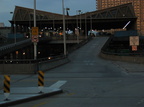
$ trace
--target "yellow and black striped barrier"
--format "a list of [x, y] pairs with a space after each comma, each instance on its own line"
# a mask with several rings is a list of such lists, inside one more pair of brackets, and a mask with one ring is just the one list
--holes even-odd
[[8, 100], [8, 97], [10, 93], [10, 76], [8, 75], [4, 75], [4, 91], [3, 89], [4, 93], [4, 94], [6, 98], [5, 100]]
[[40, 90], [40, 93], [42, 93], [42, 90], [44, 86], [44, 72], [42, 71], [38, 71], [38, 86]]

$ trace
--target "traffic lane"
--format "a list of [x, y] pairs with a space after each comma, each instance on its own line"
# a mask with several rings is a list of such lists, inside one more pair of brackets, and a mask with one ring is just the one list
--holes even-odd
[[[11, 84], [14, 84], [20, 81], [31, 78], [35, 75], [10, 75], [10, 80]], [[0, 75], [0, 90], [3, 89], [3, 85], [4, 75]]]
[[[47, 98], [39, 100], [36, 102], [27, 103], [27, 106], [26, 104], [13, 106], [11, 107], [26, 107], [24, 106], [33, 107], [68, 107], [66, 106], [71, 107], [144, 107], [142, 106], [144, 105], [140, 104], [133, 103], [138, 99], [134, 98], [123, 98], [119, 99], [110, 97], [106, 99], [104, 98], [56, 98], [55, 97], [51, 98], [47, 99]], [[124, 100], [121, 100], [122, 99]]]
[[64, 107], [68, 105], [70, 107], [96, 107], [94, 106], [103, 107], [108, 107], [106, 106], [113, 107], [138, 107], [136, 106], [143, 107], [141, 106], [143, 103], [143, 99], [144, 93], [140, 93], [143, 91], [144, 87], [142, 84], [143, 84], [144, 79], [142, 78], [117, 78], [63, 78], [68, 81], [67, 82], [66, 84], [62, 86], [62, 88], [64, 91], [64, 93], [53, 97], [42, 99], [36, 101], [32, 101], [32, 102], [14, 106], [17, 107], [22, 107], [26, 106], [37, 107], [49, 107], [47, 106], [54, 107]]
[[[97, 81], [93, 80], [92, 84], [91, 85], [89, 80], [89, 82], [90, 86], [86, 87], [80, 87], [83, 89], [77, 89], [75, 88], [72, 92], [72, 90], [68, 92], [68, 95], [72, 97], [71, 98], [79, 98], [81, 104], [79, 106], [89, 107], [88, 105], [92, 105], [90, 107], [95, 107], [96, 104], [99, 107], [134, 107], [143, 105], [142, 99], [144, 94], [142, 90], [144, 89], [144, 86], [142, 85], [144, 81], [143, 79], [138, 82], [136, 79], [134, 81], [133, 78], [126, 79], [122, 78], [116, 79], [108, 78], [110, 79], [97, 79]], [[72, 87], [68, 86], [68, 90], [72, 89]], [[86, 83], [84, 82], [83, 84], [79, 86], [79, 87], [82, 86]], [[75, 85], [75, 87], [78, 87], [78, 86], [79, 85]], [[75, 91], [75, 90], [79, 90], [80, 91]], [[81, 94], [84, 93], [86, 94]], [[85, 99], [87, 100], [82, 100]], [[69, 98], [71, 97], [67, 97]], [[81, 101], [80, 99], [81, 97]], [[71, 107], [73, 107], [72, 105]]]
[[[132, 107], [136, 107], [135, 105], [143, 101], [142, 98], [143, 94], [139, 94], [142, 93], [143, 91], [143, 87], [142, 82], [143, 84], [144, 80], [140, 80], [140, 78], [132, 78], [131, 76], [127, 75], [121, 75], [121, 72], [125, 72], [124, 71], [109, 61], [101, 59], [98, 56], [98, 50], [95, 44], [99, 42], [100, 43], [102, 44], [101, 39], [98, 38], [93, 40], [92, 41], [81, 48], [72, 53], [69, 57], [71, 58], [71, 62], [67, 64], [57, 68], [51, 70], [46, 73], [46, 78], [57, 79], [61, 80], [65, 80], [68, 82], [61, 88], [63, 89], [65, 93], [54, 97], [35, 101], [30, 103], [26, 103], [21, 106], [25, 106], [29, 105], [33, 106], [37, 106], [38, 107], [40, 105], [44, 107], [50, 106], [51, 107], [58, 107], [62, 106], [79, 107], [84, 106], [82, 107], [87, 107], [90, 105], [91, 107], [95, 107], [97, 105], [101, 107], [101, 106], [105, 106], [105, 107], [109, 106], [112, 107], [112, 106], [116, 107], [120, 105], [120, 107]], [[87, 60], [94, 61], [98, 61], [92, 64], [85, 64], [89, 61]], [[139, 93], [136, 97], [136, 95], [138, 90]], [[126, 94], [124, 93], [132, 93], [130, 94], [124, 95]], [[134, 86], [139, 88], [133, 88]], [[114, 96], [115, 93], [118, 96]], [[142, 84], [137, 84], [137, 83], [141, 83]], [[132, 90], [129, 92], [127, 91]], [[88, 59], [83, 59], [86, 58]], [[129, 89], [132, 88], [134, 89]], [[117, 94], [120, 93], [122, 94]]]
[[[91, 77], [89, 76], [96, 77], [114, 77], [129, 76], [129, 75], [125, 70], [120, 68], [120, 67], [115, 65], [112, 63], [108, 61], [107, 63], [105, 60], [105, 62], [101, 64], [100, 62], [90, 61], [71, 61], [71, 62], [63, 66], [61, 66], [57, 68], [53, 69], [49, 71], [44, 75], [46, 75], [50, 77], [55, 77], [53, 76], [62, 77], [69, 77], [73, 75], [74, 78], [74, 76], [77, 77], [84, 77], [82, 76], [87, 77], [85, 76]], [[92, 73], [93, 75], [90, 74]], [[76, 74], [78, 75], [75, 75]]]

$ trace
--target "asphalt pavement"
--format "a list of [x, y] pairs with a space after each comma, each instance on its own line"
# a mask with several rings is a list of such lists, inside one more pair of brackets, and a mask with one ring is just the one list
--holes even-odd
[[[46, 83], [44, 88], [43, 89], [43, 93], [38, 93], [41, 91], [38, 89], [37, 82], [37, 76], [36, 74], [34, 75], [11, 75], [11, 89], [10, 94], [6, 101], [6, 95], [4, 95], [3, 90], [3, 83], [4, 79], [3, 75], [0, 75], [0, 106], [7, 106], [15, 104], [20, 103], [27, 101], [34, 100], [39, 98], [46, 97], [57, 94], [62, 93], [63, 91], [61, 88], [62, 85], [66, 84], [66, 82], [65, 80], [61, 80], [45, 79]], [[115, 61], [111, 61], [112, 63], [120, 69], [124, 71], [126, 71], [126, 73], [130, 73], [136, 75], [144, 75], [144, 68], [143, 64], [138, 64], [125, 62]], [[88, 60], [86, 60], [83, 62], [87, 65], [91, 65], [93, 63], [88, 62]], [[76, 59], [74, 62], [75, 63], [77, 63]], [[22, 84], [24, 82], [27, 84]], [[19, 85], [21, 86], [18, 86]]]
[[[4, 91], [2, 87], [4, 86], [3, 80], [4, 82], [4, 78], [1, 74], [1, 82], [0, 99], [0, 106], [5, 107], [6, 107], [22, 103], [38, 99], [47, 97], [58, 94], [63, 93], [63, 91], [60, 87], [66, 83], [66, 81], [55, 81], [49, 80], [47, 85], [46, 83], [46, 86], [43, 86], [39, 87], [37, 82], [38, 80], [37, 75], [14, 75], [10, 76], [10, 88], [9, 86], [10, 92], [8, 93], [4, 93]], [[26, 83], [25, 81], [28, 81], [28, 84], [26, 85], [22, 82], [24, 81]]]

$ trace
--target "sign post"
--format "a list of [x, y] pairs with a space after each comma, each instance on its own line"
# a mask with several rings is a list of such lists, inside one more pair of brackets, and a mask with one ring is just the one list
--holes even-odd
[[34, 59], [37, 59], [37, 42], [39, 41], [38, 38], [38, 27], [32, 27], [32, 39], [31, 37], [33, 44], [34, 42]]
[[[34, 0], [34, 27], [32, 28], [32, 32], [33, 34], [31, 35], [35, 34], [33, 35], [38, 35], [38, 28], [36, 26], [36, 0]], [[37, 57], [37, 42], [34, 42], [34, 58], [36, 61]]]
[[38, 27], [32, 27], [32, 35], [38, 35]]
[[79, 45], [79, 34], [80, 36], [79, 29], [77, 28], [75, 28], [75, 33], [77, 36], [77, 42]]
[[8, 99], [10, 92], [10, 76], [8, 75], [4, 75], [4, 94], [6, 98], [5, 101], [6, 101], [10, 100]]
[[42, 71], [38, 71], [38, 87], [40, 91], [39, 93], [44, 93], [42, 91], [44, 87], [44, 72]]
[[131, 36], [129, 37], [130, 45], [131, 47], [132, 45], [132, 51], [137, 51], [137, 46], [139, 46], [139, 36]]
[[132, 51], [137, 51], [137, 46], [133, 45], [132, 47]]

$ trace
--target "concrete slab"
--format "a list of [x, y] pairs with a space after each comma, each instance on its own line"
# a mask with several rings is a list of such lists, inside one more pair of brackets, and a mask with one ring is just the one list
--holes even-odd
[[11, 88], [11, 92], [8, 98], [8, 100], [5, 100], [6, 98], [2, 90], [0, 90], [0, 106], [5, 107], [14, 105], [22, 103], [29, 101], [35, 100], [41, 98], [48, 97], [52, 95], [58, 94], [63, 92], [61, 89], [57, 88], [53, 88], [53, 89], [48, 87], [44, 87], [43, 91], [42, 92], [44, 93], [38, 93], [41, 91], [37, 88], [39, 87], [26, 87], [28, 88], [24, 87], [13, 87], [15, 88]]

